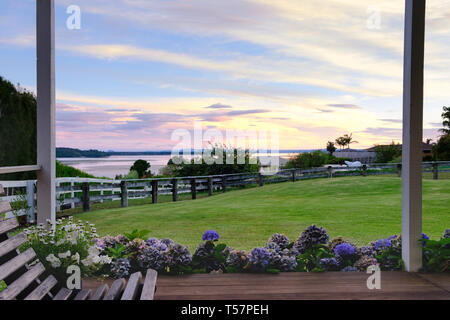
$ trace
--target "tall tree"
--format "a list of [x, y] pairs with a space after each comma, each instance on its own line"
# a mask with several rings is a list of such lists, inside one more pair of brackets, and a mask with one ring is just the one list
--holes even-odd
[[445, 134], [450, 134], [450, 107], [448, 107], [444, 106], [442, 115], [441, 115], [443, 119], [443, 127], [445, 127], [439, 130]]
[[[0, 77], [0, 166], [12, 166], [31, 165], [36, 164], [36, 100], [33, 94], [23, 89], [19, 86], [15, 87], [12, 83]], [[3, 175], [0, 179], [15, 179], [19, 180], [36, 178], [34, 173], [15, 173], [13, 174]]]
[[150, 173], [148, 171], [150, 168], [150, 163], [144, 160], [140, 159], [138, 160], [136, 160], [133, 165], [130, 169], [130, 173], [132, 171], [136, 171], [138, 174], [139, 178], [141, 178]]
[[348, 146], [348, 149], [350, 149], [350, 145], [353, 143], [358, 143], [358, 141], [353, 141], [352, 133], [349, 134], [351, 135], [346, 134], [343, 136], [344, 140], [344, 147], [347, 146]]
[[329, 153], [331, 157], [336, 150], [336, 148], [333, 142], [329, 141], [328, 141], [326, 149], [328, 153], [329, 151]]

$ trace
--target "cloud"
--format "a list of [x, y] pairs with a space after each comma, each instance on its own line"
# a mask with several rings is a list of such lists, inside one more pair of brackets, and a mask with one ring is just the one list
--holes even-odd
[[221, 103], [218, 103], [211, 105], [207, 107], [204, 108], [208, 109], [231, 109], [232, 107], [232, 106], [220, 104]]
[[362, 108], [356, 105], [352, 104], [327, 104], [327, 107], [343, 109], [362, 109]]
[[400, 124], [404, 121], [401, 119], [379, 119], [379, 121], [381, 121], [391, 123], [400, 123]]

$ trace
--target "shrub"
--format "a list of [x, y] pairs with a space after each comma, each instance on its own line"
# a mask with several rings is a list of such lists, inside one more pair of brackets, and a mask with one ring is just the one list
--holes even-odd
[[28, 242], [24, 247], [30, 247], [34, 249], [38, 258], [49, 271], [61, 282], [65, 282], [67, 275], [66, 271], [68, 266], [73, 265], [79, 266], [83, 276], [87, 276], [94, 275], [111, 262], [110, 256], [104, 255], [99, 255], [101, 250], [95, 244], [95, 240], [98, 236], [94, 225], [79, 220], [76, 224], [71, 216], [67, 219], [61, 218], [56, 221], [55, 230], [53, 233], [51, 224], [49, 220], [46, 227], [42, 224], [25, 229], [24, 232], [27, 236]]
[[308, 249], [314, 247], [319, 244], [325, 244], [329, 241], [329, 236], [327, 233], [326, 229], [321, 227], [319, 228], [314, 225], [306, 228], [301, 234], [293, 246], [300, 254], [304, 253]]
[[450, 237], [444, 237], [437, 241], [426, 239], [420, 239], [423, 243], [424, 247], [423, 252], [423, 263], [422, 272], [450, 272]]
[[226, 269], [225, 263], [229, 254], [230, 250], [225, 244], [220, 244], [216, 246], [214, 242], [218, 241], [220, 237], [216, 231], [212, 230], [207, 230], [204, 234], [202, 238], [205, 242], [204, 242], [198, 246], [193, 256], [192, 260], [193, 268], [198, 269], [204, 269], [208, 273], [212, 271], [219, 270], [225, 271]]

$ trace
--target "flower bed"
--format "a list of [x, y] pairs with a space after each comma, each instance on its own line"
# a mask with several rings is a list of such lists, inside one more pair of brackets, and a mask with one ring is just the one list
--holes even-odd
[[[291, 242], [286, 235], [276, 233], [270, 237], [264, 246], [252, 249], [248, 252], [232, 248], [221, 242], [219, 234], [213, 230], [206, 231], [199, 246], [191, 253], [189, 248], [170, 239], [145, 238], [146, 231], [135, 230], [128, 234], [98, 238], [95, 227], [87, 222], [75, 221], [71, 217], [67, 219], [58, 219], [54, 233], [48, 231], [41, 225], [24, 230], [29, 240], [27, 246], [33, 247], [42, 263], [62, 281], [67, 277], [66, 270], [69, 265], [78, 265], [84, 276], [99, 276], [111, 278], [124, 278], [137, 271], [145, 272], [149, 267], [163, 274], [209, 273], [213, 272], [236, 273], [250, 272], [255, 273], [306, 272], [341, 271], [345, 272], [366, 271], [369, 266], [376, 265], [382, 270], [402, 270], [403, 266], [401, 258], [401, 236], [393, 236], [375, 241], [365, 246], [360, 247], [341, 237], [330, 239], [327, 231], [323, 228], [313, 225], [305, 229], [296, 240]], [[441, 239], [437, 241], [430, 240], [426, 235], [422, 235], [424, 265], [423, 272], [450, 272], [450, 230], [446, 230]]]

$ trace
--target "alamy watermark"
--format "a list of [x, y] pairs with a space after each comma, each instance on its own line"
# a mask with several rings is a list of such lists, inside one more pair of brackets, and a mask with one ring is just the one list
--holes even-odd
[[367, 9], [368, 18], [367, 19], [366, 23], [367, 29], [372, 30], [380, 30], [381, 28], [381, 10], [379, 6], [377, 5], [369, 5]]
[[172, 149], [171, 156], [174, 164], [190, 163], [192, 159], [195, 165], [204, 163], [209, 165], [216, 164], [260, 164], [262, 174], [270, 174], [279, 169], [279, 134], [277, 129], [259, 130], [250, 129], [246, 130], [240, 129], [227, 129], [223, 132], [217, 129], [213, 128], [204, 129], [201, 121], [195, 121], [192, 132], [186, 129], [177, 129], [172, 132], [171, 140], [177, 142]]
[[373, 290], [375, 289], [380, 290], [381, 288], [381, 272], [379, 266], [375, 265], [374, 265], [367, 267], [367, 273], [372, 275], [367, 279], [366, 285], [369, 290]]
[[77, 30], [81, 29], [81, 10], [79, 6], [75, 5], [69, 5], [71, 6], [67, 7], [66, 13], [70, 15], [67, 19], [66, 22], [66, 27], [70, 30]]

